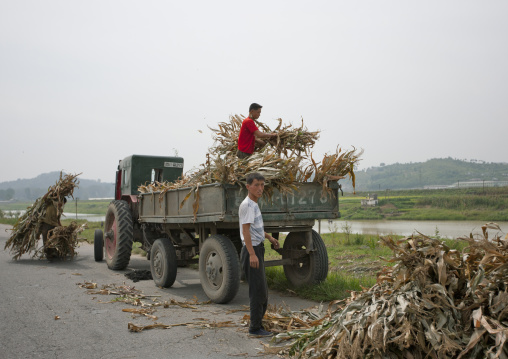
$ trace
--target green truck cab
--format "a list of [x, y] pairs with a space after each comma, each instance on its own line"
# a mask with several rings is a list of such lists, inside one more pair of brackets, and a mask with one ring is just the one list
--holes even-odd
[[182, 176], [183, 172], [184, 160], [180, 157], [151, 156], [141, 155], [131, 155], [119, 161], [118, 169], [116, 174], [115, 189], [115, 200], [121, 200], [123, 196], [136, 196], [139, 194], [138, 189], [139, 186], [146, 183], [161, 182], [167, 181], [172, 182]]

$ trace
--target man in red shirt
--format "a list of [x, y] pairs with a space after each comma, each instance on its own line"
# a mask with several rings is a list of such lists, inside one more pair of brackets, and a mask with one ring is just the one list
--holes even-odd
[[239, 135], [237, 156], [241, 159], [247, 158], [252, 155], [256, 144], [262, 146], [266, 145], [262, 138], [270, 138], [278, 136], [276, 133], [264, 133], [260, 131], [256, 125], [254, 120], [256, 120], [260, 117], [261, 111], [262, 106], [256, 103], [252, 103], [249, 108], [249, 116], [243, 120]]

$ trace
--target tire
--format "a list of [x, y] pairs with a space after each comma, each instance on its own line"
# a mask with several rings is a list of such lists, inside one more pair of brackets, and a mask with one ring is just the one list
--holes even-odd
[[96, 229], [94, 233], [94, 257], [95, 261], [99, 262], [103, 260], [104, 256], [104, 244], [103, 233], [101, 229]]
[[[283, 268], [287, 279], [295, 286], [312, 285], [320, 283], [326, 279], [328, 272], [328, 257], [325, 245], [320, 235], [312, 229], [312, 236], [314, 251], [304, 258], [299, 264], [289, 265], [284, 265]], [[303, 232], [291, 232], [285, 240], [283, 249], [305, 249], [306, 241], [305, 236]]]
[[150, 266], [153, 279], [156, 285], [159, 287], [167, 288], [172, 286], [176, 280], [177, 270], [177, 261], [175, 249], [170, 239], [166, 238], [159, 238], [153, 244], [150, 253]]
[[207, 296], [215, 303], [222, 304], [230, 302], [236, 295], [239, 289], [240, 279], [240, 265], [236, 249], [228, 237], [221, 235], [213, 235], [206, 239], [200, 251], [199, 260], [199, 274], [202, 287]]
[[104, 244], [107, 266], [113, 270], [122, 270], [126, 268], [129, 263], [133, 244], [133, 224], [131, 212], [127, 202], [120, 200], [111, 201], [106, 214], [105, 223], [105, 239]]

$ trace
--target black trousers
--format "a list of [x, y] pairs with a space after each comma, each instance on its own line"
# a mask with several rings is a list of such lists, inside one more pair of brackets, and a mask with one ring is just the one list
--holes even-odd
[[245, 245], [242, 248], [240, 257], [242, 268], [249, 285], [250, 313], [250, 324], [249, 331], [252, 332], [262, 328], [262, 320], [267, 309], [268, 299], [268, 293], [264, 262], [264, 258], [265, 248], [263, 243], [253, 247], [256, 255], [259, 261], [259, 267], [257, 269], [250, 267], [250, 257]]
[[57, 227], [43, 222], [40, 227], [40, 229], [42, 236], [44, 249], [44, 253], [45, 253], [47, 258], [52, 258], [57, 256], [58, 254], [57, 250], [54, 248], [46, 248], [47, 243], [49, 239], [48, 240], [49, 231]]

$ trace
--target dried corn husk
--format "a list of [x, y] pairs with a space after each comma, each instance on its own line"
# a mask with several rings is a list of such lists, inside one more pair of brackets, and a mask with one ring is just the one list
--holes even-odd
[[[26, 212], [21, 216], [13, 227], [11, 235], [5, 245], [4, 249], [10, 248], [10, 251], [15, 253], [13, 259], [17, 259], [26, 253], [34, 253], [32, 257], [42, 256], [44, 252], [36, 247], [39, 239], [41, 219], [45, 217], [47, 206], [51, 203], [55, 203], [58, 210], [63, 207], [64, 197], [72, 196], [74, 190], [78, 185], [77, 177], [81, 174], [68, 174], [64, 176], [61, 171], [60, 177], [56, 184], [50, 187], [45, 195], [37, 199], [33, 205], [27, 208]], [[67, 247], [63, 244], [61, 248]], [[58, 236], [60, 232], [56, 232]], [[58, 213], [59, 217], [62, 214]], [[70, 236], [68, 239], [71, 240]]]
[[295, 128], [291, 125], [283, 125], [280, 118], [277, 128], [273, 131], [266, 125], [258, 123], [259, 127], [265, 132], [276, 132], [277, 136], [247, 159], [239, 159], [236, 155], [239, 131], [244, 117], [236, 115], [230, 117], [230, 122], [219, 123], [217, 128], [213, 129], [215, 142], [208, 155], [205, 163], [197, 170], [186, 175], [174, 182], [152, 183], [139, 186], [138, 190], [142, 193], [160, 192], [159, 200], [163, 201], [163, 195], [170, 190], [189, 187], [189, 192], [180, 205], [193, 196], [194, 215], [199, 207], [199, 186], [213, 183], [236, 184], [245, 185], [247, 173], [259, 172], [266, 178], [265, 197], [270, 198], [274, 189], [286, 194], [297, 188], [296, 183], [310, 180], [323, 184], [323, 195], [330, 192], [327, 186], [328, 181], [341, 179], [348, 175], [352, 178], [354, 186], [354, 167], [359, 162], [362, 151], [353, 150], [347, 151], [337, 148], [335, 154], [325, 154], [322, 162], [315, 162], [310, 151], [319, 137], [319, 131], [309, 132], [302, 122], [301, 127]]
[[508, 326], [508, 239], [497, 236], [489, 241], [487, 229], [501, 230], [496, 224], [491, 223], [484, 226], [484, 238], [465, 237], [457, 239], [468, 241], [470, 245], [461, 252], [448, 248], [442, 241], [419, 234], [397, 241], [390, 238], [382, 238], [383, 243], [393, 250], [394, 256], [390, 261], [398, 263], [393, 267], [387, 267], [378, 274], [377, 285], [358, 293], [353, 293], [344, 306], [329, 314], [317, 325], [305, 329], [289, 331], [278, 335], [279, 340], [290, 338], [294, 341], [281, 351], [291, 357], [322, 358], [506, 358], [508, 354], [506, 343]]
[[64, 258], [68, 256], [72, 258], [77, 254], [76, 249], [78, 246], [79, 241], [78, 234], [86, 229], [86, 224], [80, 225], [73, 221], [69, 226], [60, 226], [53, 229], [49, 231], [48, 236], [48, 240], [45, 246], [45, 249], [54, 249], [56, 252], [56, 256], [59, 257]]

